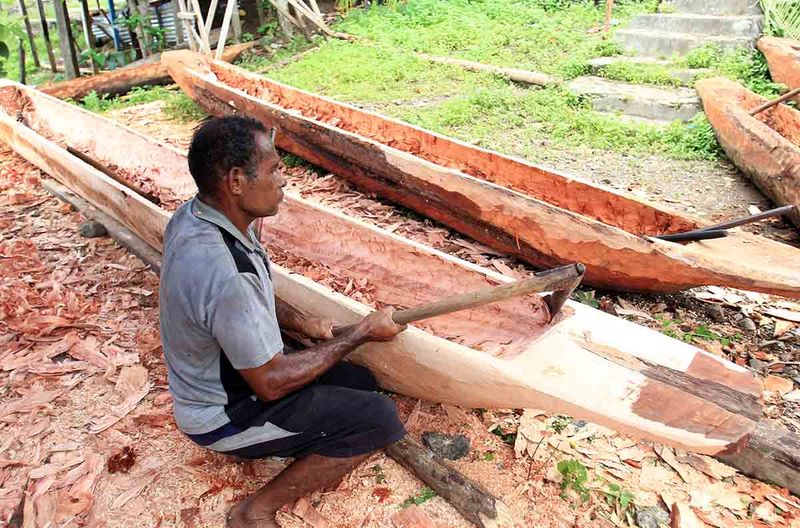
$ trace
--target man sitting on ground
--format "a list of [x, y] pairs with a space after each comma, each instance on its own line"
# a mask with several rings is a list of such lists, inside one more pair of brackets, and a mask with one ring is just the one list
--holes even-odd
[[[282, 506], [339, 480], [371, 453], [402, 438], [405, 433], [392, 400], [376, 392], [376, 381], [367, 369], [340, 361], [351, 351], [367, 341], [388, 341], [405, 328], [392, 322], [390, 309], [375, 312], [333, 337], [333, 322], [306, 316], [274, 296], [269, 259], [250, 224], [256, 219], [277, 214], [286, 182], [279, 170], [279, 159], [273, 144], [274, 131], [268, 132], [259, 121], [241, 117], [225, 117], [208, 120], [194, 134], [188, 157], [189, 168], [198, 188], [198, 195], [175, 212], [166, 229], [160, 292], [160, 325], [176, 421], [180, 429], [199, 445], [212, 450], [247, 458], [292, 457], [296, 460], [261, 489], [234, 506], [227, 518], [228, 527], [277, 527], [276, 513]], [[281, 329], [302, 333], [322, 342], [293, 354], [284, 349]]]

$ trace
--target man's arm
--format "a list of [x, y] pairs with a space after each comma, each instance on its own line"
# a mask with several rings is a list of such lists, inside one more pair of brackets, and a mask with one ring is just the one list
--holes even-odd
[[318, 318], [305, 314], [276, 296], [275, 301], [276, 314], [281, 328], [291, 331], [297, 332], [313, 339], [333, 339], [332, 331], [334, 324], [334, 320]]
[[241, 375], [262, 401], [276, 400], [311, 383], [358, 346], [370, 341], [389, 341], [398, 333], [407, 327], [403, 325], [397, 325], [391, 320], [392, 309], [385, 309], [370, 314], [360, 322], [350, 327], [340, 336], [302, 351], [289, 354], [280, 353], [260, 367], [239, 370]]

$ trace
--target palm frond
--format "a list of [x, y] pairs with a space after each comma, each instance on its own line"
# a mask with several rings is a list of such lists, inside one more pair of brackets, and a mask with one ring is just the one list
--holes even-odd
[[760, 0], [761, 5], [764, 12], [764, 30], [765, 34], [800, 39], [800, 0]]

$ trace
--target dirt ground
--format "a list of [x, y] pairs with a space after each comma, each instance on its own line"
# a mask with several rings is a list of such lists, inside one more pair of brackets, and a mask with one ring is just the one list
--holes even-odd
[[[158, 334], [157, 276], [106, 237], [84, 238], [78, 234], [81, 215], [45, 193], [38, 184], [40, 172], [3, 147], [0, 153], [0, 344], [0, 520], [0, 524], [24, 516], [26, 526], [220, 527], [227, 507], [281, 470], [283, 461], [242, 462], [201, 450], [174, 428]], [[558, 527], [655, 526], [655, 518], [667, 523], [672, 509], [704, 526], [800, 526], [800, 501], [785, 490], [749, 479], [712, 459], [625, 437], [593, 424], [532, 410], [481, 411], [455, 408], [395, 395], [401, 414], [414, 438], [431, 429], [468, 437], [471, 452], [453, 465], [505, 501], [521, 527]], [[584, 290], [583, 295], [601, 308], [686, 339], [768, 376], [767, 414], [800, 431], [798, 326], [767, 314], [782, 300], [713, 287], [665, 296], [622, 295]], [[424, 500], [423, 483], [382, 454], [376, 454], [333, 490], [318, 493], [279, 514], [281, 527], [326, 526], [311, 516], [317, 511], [331, 527], [401, 527], [398, 515], [415, 496], [419, 507], [439, 528], [471, 526], [440, 497]], [[381, 226], [504, 273], [525, 273], [530, 270], [413, 214], [362, 194], [335, 177], [302, 165], [286, 169], [293, 191], [372, 222], [368, 211], [386, 207]], [[623, 189], [638, 181], [651, 198], [673, 195], [658, 160], [609, 162], [600, 152], [583, 159], [564, 152], [562, 166], [603, 167], [602, 177]], [[180, 148], [187, 148], [193, 124], [166, 121], [157, 102], [114, 112], [110, 117]], [[760, 198], [724, 166], [705, 181], [731, 200], [702, 201], [693, 187], [685, 202], [708, 215], [741, 213], [742, 201], [761, 206]], [[589, 470], [585, 483], [563, 489], [558, 463], [575, 459]], [[690, 185], [691, 164], [669, 167], [679, 187]], [[623, 492], [631, 493], [635, 507], [623, 512]], [[695, 337], [701, 324], [719, 338]], [[771, 224], [779, 236], [789, 236], [778, 221]], [[664, 188], [641, 184], [641, 173]]]

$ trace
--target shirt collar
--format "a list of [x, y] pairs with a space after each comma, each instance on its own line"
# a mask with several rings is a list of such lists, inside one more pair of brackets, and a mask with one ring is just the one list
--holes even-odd
[[201, 200], [196, 195], [191, 202], [191, 212], [197, 218], [207, 221], [216, 225], [225, 230], [237, 239], [244, 247], [250, 251], [258, 251], [249, 233], [245, 235], [221, 212]]

